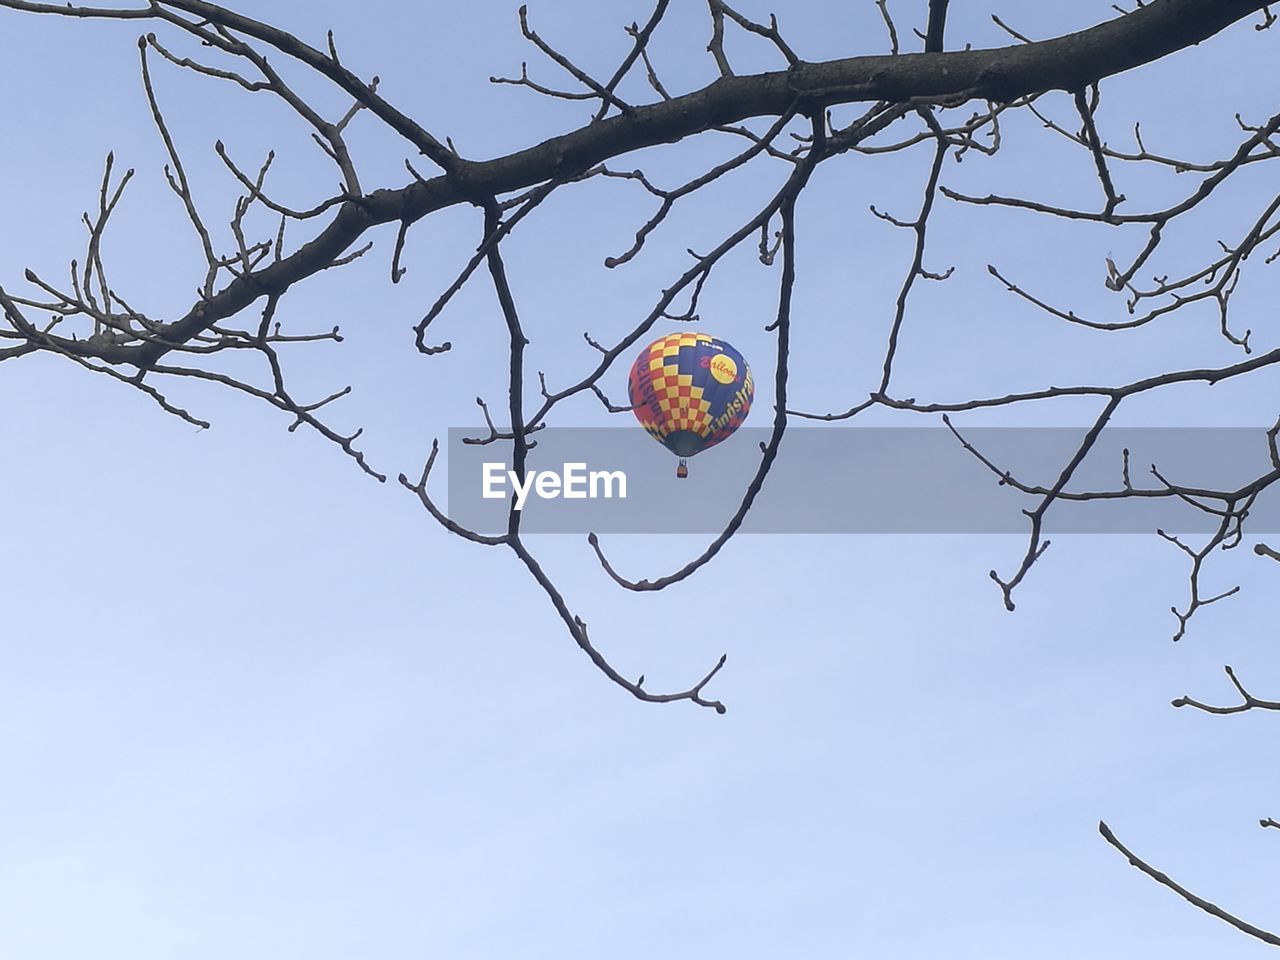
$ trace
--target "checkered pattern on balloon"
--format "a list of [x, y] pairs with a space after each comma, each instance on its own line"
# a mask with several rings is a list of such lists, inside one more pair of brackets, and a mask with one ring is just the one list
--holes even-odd
[[742, 424], [749, 412], [754, 393], [754, 381], [744, 357], [730, 344], [704, 333], [676, 333], [659, 338], [639, 353], [629, 373], [629, 393], [635, 416], [649, 434], [682, 459], [679, 475], [685, 475], [684, 460], [725, 440]]

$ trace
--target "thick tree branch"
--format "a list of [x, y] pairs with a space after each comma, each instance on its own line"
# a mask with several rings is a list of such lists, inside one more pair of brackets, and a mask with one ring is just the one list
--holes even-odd
[[925, 52], [938, 52], [943, 50], [946, 19], [950, 0], [929, 0], [929, 15], [926, 33]]
[[148, 343], [100, 346], [69, 340], [58, 344], [67, 353], [147, 368], [169, 349], [165, 343], [186, 341], [262, 297], [279, 293], [337, 259], [370, 227], [396, 221], [411, 223], [436, 210], [481, 196], [524, 189], [552, 178], [570, 178], [611, 157], [756, 117], [779, 116], [799, 102], [817, 107], [851, 102], [946, 101], [975, 98], [1001, 103], [1049, 89], [1075, 90], [1199, 42], [1265, 6], [1256, 0], [1157, 0], [1121, 18], [1056, 39], [995, 49], [859, 57], [816, 63], [799, 62], [788, 69], [749, 76], [724, 76], [702, 90], [636, 108], [507, 156], [483, 162], [463, 161], [384, 101], [332, 57], [302, 43], [285, 32], [200, 0], [177, 0], [134, 10], [60, 6], [19, 0], [0, 0], [0, 8], [83, 17], [173, 19], [172, 7], [275, 46], [328, 76], [439, 163], [446, 174], [343, 203], [328, 227], [298, 251], [200, 301]]

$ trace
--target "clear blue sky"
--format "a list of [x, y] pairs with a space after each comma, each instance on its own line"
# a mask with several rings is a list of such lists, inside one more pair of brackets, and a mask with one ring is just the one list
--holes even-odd
[[[161, 414], [144, 396], [51, 358], [0, 365], [5, 490], [0, 689], [0, 956], [27, 959], [641, 958], [657, 954], [827, 958], [1251, 958], [1265, 950], [1131, 870], [1095, 833], [1102, 817], [1138, 852], [1237, 914], [1274, 929], [1276, 833], [1256, 821], [1280, 813], [1274, 718], [1217, 718], [1170, 709], [1173, 696], [1231, 699], [1220, 665], [1232, 662], [1259, 694], [1280, 692], [1280, 669], [1268, 648], [1277, 573], [1242, 549], [1208, 574], [1210, 585], [1245, 584], [1242, 596], [1209, 610], [1176, 647], [1168, 608], [1186, 593], [1184, 558], [1154, 537], [1074, 537], [1055, 542], [1007, 615], [985, 571], [1012, 569], [1024, 549], [1021, 537], [743, 537], [693, 580], [656, 597], [625, 595], [606, 582], [581, 537], [538, 537], [534, 545], [618, 667], [674, 689], [730, 654], [714, 689], [729, 713], [639, 704], [597, 675], [513, 557], [449, 538], [395, 482], [378, 487], [329, 446], [258, 402], [183, 383], [171, 395], [215, 426], [204, 433]], [[185, 311], [198, 277], [198, 251], [168, 190], [137, 73], [136, 25], [88, 24], [2, 13], [8, 149], [0, 153], [0, 283], [15, 291], [27, 265], [58, 279], [84, 243], [78, 214], [94, 204], [104, 153], [139, 171], [106, 242], [114, 282], [136, 306], [162, 318]], [[1063, 328], [1012, 300], [984, 272], [989, 261], [1086, 311], [1121, 311], [1102, 289], [1103, 255], [1132, 251], [1139, 238], [942, 206], [929, 263], [958, 273], [918, 292], [904, 336], [898, 393], [940, 400], [1236, 360], [1209, 310], [1121, 336]], [[454, 352], [432, 359], [413, 353], [411, 328], [477, 243], [476, 214], [458, 208], [414, 228], [401, 286], [386, 283], [393, 227], [362, 262], [305, 283], [284, 300], [280, 319], [295, 332], [343, 326], [347, 342], [300, 348], [285, 358], [301, 397], [354, 385], [330, 419], [363, 427], [370, 460], [389, 474], [419, 470], [432, 437], [474, 420], [474, 394], [501, 399], [506, 336], [489, 293], [477, 284], [436, 325]], [[588, 110], [486, 82], [529, 58], [535, 77], [560, 82], [520, 39], [513, 2], [482, 0], [436, 12], [405, 2], [290, 4], [257, 0], [243, 9], [318, 43], [332, 26], [346, 64], [382, 78], [382, 92], [471, 157], [496, 156], [582, 123]], [[512, 239], [507, 260], [533, 342], [531, 363], [562, 383], [592, 361], [582, 330], [604, 341], [629, 328], [694, 249], [735, 225], [779, 177], [763, 167], [680, 209], [635, 264], [604, 271], [652, 207], [634, 184], [594, 182], [567, 189]], [[910, 238], [868, 215], [867, 204], [913, 216], [928, 154], [844, 159], [821, 168], [802, 206], [792, 399], [807, 409], [841, 409], [871, 390]], [[1137, 117], [1152, 148], [1214, 158], [1236, 141], [1234, 110], [1255, 121], [1274, 112], [1275, 38], [1243, 24], [1208, 44], [1104, 87], [1103, 133], [1125, 145]], [[299, 123], [266, 99], [156, 64], [157, 89], [212, 219], [227, 219], [234, 191], [210, 147], [218, 137], [248, 166], [277, 148], [276, 194], [296, 206], [324, 197], [335, 177]], [[1001, 156], [948, 164], [944, 183], [1097, 203], [1089, 161], [1025, 120], [1008, 124]], [[1129, 425], [1266, 424], [1276, 417], [1275, 379], [1179, 393], [1134, 406]], [[746, 250], [706, 292], [707, 327], [763, 358], [775, 276]], [[532, 25], [603, 73], [626, 51], [621, 25], [648, 15], [645, 4], [534, 3]], [[794, 47], [812, 60], [884, 49], [883, 29], [871, 0], [814, 2], [782, 11]], [[1061, 33], [1108, 16], [1106, 1], [1061, 9], [955, 5], [952, 42], [1002, 43], [985, 15], [1000, 12], [1033, 37]], [[673, 89], [693, 89], [713, 78], [699, 4], [676, 4], [654, 52]], [[1187, 265], [1242, 229], [1265, 200], [1267, 171], [1252, 174], [1170, 248], [1171, 265]], [[639, 576], [665, 572], [702, 545], [701, 537], [612, 538], [616, 557]], [[361, 117], [353, 127], [366, 185], [403, 185], [403, 147]], [[667, 185], [736, 147], [718, 140], [629, 159]], [[1241, 286], [1240, 309], [1262, 350], [1279, 338], [1262, 278]], [[1136, 208], [1189, 190], [1190, 180], [1135, 172], [1119, 182]], [[964, 422], [1085, 424], [1094, 408], [1071, 403]], [[924, 2], [895, 2], [901, 30], [921, 21]], [[774, 63], [767, 48], [744, 45], [742, 70]], [[599, 408], [582, 402], [564, 422], [601, 425]], [[312, 83], [319, 104], [340, 111], [342, 99]], [[773, 400], [764, 384], [753, 423], [760, 426]], [[1069, 101], [1059, 95], [1049, 108], [1070, 124]]]

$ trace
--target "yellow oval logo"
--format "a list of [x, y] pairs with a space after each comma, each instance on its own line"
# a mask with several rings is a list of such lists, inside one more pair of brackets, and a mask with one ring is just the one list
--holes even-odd
[[738, 369], [735, 361], [729, 356], [725, 354], [718, 354], [710, 360], [709, 369], [713, 377], [721, 384], [731, 384], [738, 378]]

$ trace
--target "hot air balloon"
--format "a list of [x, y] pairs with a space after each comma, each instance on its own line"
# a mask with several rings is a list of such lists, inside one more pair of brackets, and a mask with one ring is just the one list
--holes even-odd
[[629, 373], [629, 393], [635, 415], [647, 432], [680, 458], [676, 476], [683, 478], [688, 476], [687, 459], [729, 437], [746, 418], [755, 392], [750, 369], [741, 354], [728, 343], [703, 333], [674, 333], [655, 340], [639, 353]]

